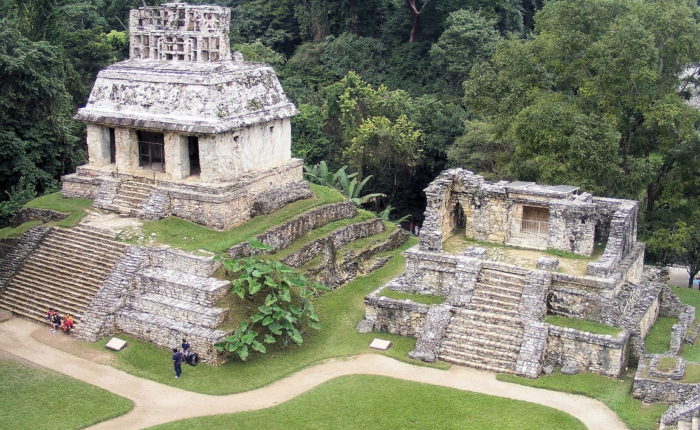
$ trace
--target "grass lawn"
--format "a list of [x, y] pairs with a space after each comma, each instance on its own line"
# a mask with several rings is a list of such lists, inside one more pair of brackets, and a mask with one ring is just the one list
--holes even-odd
[[96, 387], [46, 369], [39, 368], [0, 358], [0, 428], [18, 430], [25, 429], [30, 430], [46, 428], [55, 429], [75, 429], [84, 428], [105, 420], [124, 414], [134, 408], [131, 401]]
[[605, 404], [619, 416], [631, 430], [656, 430], [658, 426], [658, 420], [663, 412], [667, 409], [669, 405], [657, 404], [646, 405], [642, 402], [630, 396], [634, 368], [623, 375], [622, 379], [614, 379], [590, 373], [580, 373], [576, 375], [563, 375], [557, 371], [551, 375], [543, 375], [535, 379], [529, 379], [512, 375], [502, 374], [497, 375], [498, 380], [557, 391], [579, 394], [596, 399]]
[[685, 373], [683, 377], [682, 382], [691, 383], [695, 384], [700, 382], [700, 364], [692, 363], [686, 363]]
[[663, 357], [661, 358], [660, 358], [657, 365], [657, 369], [661, 371], [669, 371], [676, 368], [678, 364], [678, 362], [677, 358], [673, 357]]
[[[325, 294], [318, 299], [317, 308], [323, 326], [321, 330], [305, 333], [304, 344], [284, 351], [272, 350], [266, 354], [253, 357], [246, 362], [231, 361], [221, 366], [210, 366], [202, 365], [195, 367], [184, 366], [182, 379], [174, 380], [172, 372], [169, 352], [146, 343], [127, 337], [130, 346], [120, 352], [112, 352], [115, 356], [115, 366], [129, 373], [188, 390], [211, 394], [225, 394], [245, 391], [263, 386], [310, 365], [328, 358], [349, 356], [365, 353], [379, 353], [416, 364], [422, 364], [405, 357], [415, 346], [415, 339], [382, 333], [359, 334], [354, 327], [364, 314], [363, 297], [402, 272], [405, 259], [398, 253], [383, 267], [364, 277], [359, 278], [338, 289]], [[376, 337], [391, 340], [393, 345], [387, 352], [368, 349], [368, 343]], [[416, 243], [416, 239], [411, 239], [398, 250], [404, 250]], [[93, 345], [100, 348], [106, 343], [106, 339]], [[436, 367], [447, 368], [447, 364], [437, 362]]]
[[444, 302], [445, 298], [440, 296], [424, 294], [414, 294], [397, 291], [386, 288], [381, 291], [379, 295], [384, 297], [401, 300], [407, 299], [417, 303], [432, 305], [433, 304], [440, 304]]
[[673, 317], [659, 317], [648, 333], [644, 340], [646, 353], [653, 354], [657, 354], [667, 352], [670, 347], [671, 327], [678, 322], [678, 319]]
[[144, 236], [149, 236], [155, 232], [155, 239], [158, 243], [165, 244], [188, 251], [203, 249], [219, 254], [224, 252], [234, 245], [242, 242], [272, 227], [283, 223], [317, 206], [340, 202], [346, 199], [338, 190], [311, 184], [311, 188], [314, 194], [312, 198], [297, 201], [289, 204], [271, 214], [258, 216], [251, 219], [243, 224], [224, 231], [218, 231], [175, 217], [169, 217], [161, 220], [144, 222], [141, 230]]
[[[65, 199], [61, 197], [59, 192], [54, 193], [39, 197], [28, 202], [23, 206], [29, 208], [48, 209], [60, 212], [69, 213], [68, 217], [62, 220], [47, 223], [47, 225], [52, 225], [69, 228], [75, 227], [78, 223], [86, 214], [86, 210], [92, 206], [92, 200], [86, 199]], [[11, 238], [18, 237], [31, 228], [37, 225], [42, 224], [41, 221], [29, 221], [16, 227], [6, 227], [0, 229], [0, 238]]]
[[15, 227], [7, 226], [9, 227], [0, 228], [0, 239], [17, 238], [30, 229], [35, 226], [43, 224], [41, 220], [35, 220], [33, 221], [29, 221], [19, 225], [20, 226]]
[[614, 327], [591, 321], [575, 318], [567, 317], [559, 315], [550, 315], [545, 318], [545, 322], [555, 326], [565, 327], [591, 333], [607, 335], [616, 335], [623, 330], [620, 328]]
[[378, 376], [352, 375], [331, 380], [297, 397], [277, 406], [263, 410], [185, 420], [155, 427], [159, 429], [261, 429], [350, 429], [497, 429], [502, 430], [585, 429], [584, 425], [574, 417], [551, 408], [530, 403]]

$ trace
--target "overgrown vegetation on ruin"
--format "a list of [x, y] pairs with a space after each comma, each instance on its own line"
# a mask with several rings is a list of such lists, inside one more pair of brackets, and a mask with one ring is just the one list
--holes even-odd
[[201, 249], [220, 254], [226, 252], [229, 248], [265, 231], [273, 226], [281, 224], [315, 207], [343, 201], [344, 197], [340, 192], [329, 188], [312, 184], [311, 187], [314, 194], [313, 198], [297, 201], [289, 204], [269, 215], [261, 215], [253, 218], [241, 225], [224, 231], [218, 231], [175, 217], [170, 217], [156, 221], [145, 221], [141, 229], [142, 235], [146, 237], [154, 236], [154, 241], [188, 251], [195, 251]]
[[[279, 342], [284, 348], [293, 344], [300, 345], [304, 342], [303, 333], [308, 329], [320, 330], [321, 326], [319, 317], [315, 310], [314, 303], [318, 294], [328, 289], [322, 285], [311, 281], [291, 268], [276, 260], [264, 260], [252, 257], [237, 260], [221, 259], [226, 277], [230, 277], [232, 286], [231, 293], [256, 304], [255, 311], [228, 336], [215, 346], [219, 352], [226, 352], [246, 361], [252, 352], [267, 353], [267, 345]], [[264, 250], [271, 249], [258, 241], [250, 240], [251, 247]]]
[[[63, 220], [49, 222], [48, 225], [53, 225], [61, 227], [75, 227], [86, 214], [86, 210], [92, 206], [92, 200], [84, 199], [65, 199], [61, 197], [60, 193], [56, 192], [33, 199], [26, 203], [24, 207], [31, 208], [52, 210], [69, 214]], [[18, 237], [31, 228], [43, 222], [35, 220], [26, 222], [15, 227], [8, 227], [0, 228], [0, 239]]]

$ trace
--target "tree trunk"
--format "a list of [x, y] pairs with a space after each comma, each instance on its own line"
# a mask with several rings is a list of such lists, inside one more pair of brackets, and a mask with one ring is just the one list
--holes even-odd
[[411, 43], [416, 42], [417, 34], [420, 28], [420, 17], [425, 8], [430, 2], [432, 0], [426, 0], [419, 10], [416, 4], [417, 0], [406, 0], [406, 3], [413, 18], [412, 28], [410, 34], [408, 42]]
[[413, 17], [413, 23], [408, 42], [411, 43], [415, 42], [417, 33], [420, 26], [420, 14], [415, 14]]

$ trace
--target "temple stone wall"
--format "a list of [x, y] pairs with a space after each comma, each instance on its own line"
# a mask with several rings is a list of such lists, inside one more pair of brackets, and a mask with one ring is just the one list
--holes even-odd
[[88, 150], [88, 154], [89, 164], [98, 167], [106, 166], [111, 164], [111, 157], [109, 139], [110, 141], [109, 128], [94, 124], [87, 124], [86, 129], [86, 135]]
[[[424, 222], [421, 232], [421, 248], [430, 251], [440, 251], [444, 240], [463, 227], [465, 236], [474, 239], [533, 249], [554, 249], [587, 256], [592, 254], [596, 238], [606, 241], [608, 232], [613, 240], [606, 250], [606, 258], [599, 266], [598, 271], [609, 269], [605, 276], [619, 263], [635, 242], [637, 202], [615, 199], [595, 199], [588, 193], [575, 194], [577, 187], [540, 185], [534, 183], [501, 181], [496, 183], [486, 182], [484, 178], [462, 168], [443, 171], [426, 189], [427, 205]], [[524, 211], [529, 207], [544, 210], [543, 218], [533, 218]], [[602, 216], [598, 216], [598, 204], [603, 205]]]
[[[290, 202], [313, 195], [307, 183], [301, 181], [302, 175], [302, 160], [293, 159], [283, 165], [263, 171], [257, 171], [238, 177], [236, 181], [218, 184], [195, 182], [174, 182], [162, 180], [157, 181], [157, 187], [152, 192], [152, 199], [147, 199], [139, 210], [140, 217], [148, 219], [159, 219], [169, 215], [177, 216], [216, 229], [227, 229], [243, 223], [255, 215], [272, 212]], [[96, 204], [111, 203], [118, 192], [119, 182], [139, 178], [120, 173], [116, 178], [101, 171], [82, 165], [76, 174], [67, 175], [62, 178], [62, 196], [68, 198], [86, 198], [95, 199]]]
[[[331, 204], [322, 206], [309, 211], [285, 223], [256, 236], [257, 240], [271, 247], [268, 253], [274, 253], [288, 246], [297, 239], [301, 237], [310, 231], [337, 220], [352, 218], [357, 214], [357, 208], [352, 202], [346, 201], [344, 202]], [[264, 253], [264, 250], [258, 249], [251, 247], [247, 242], [231, 247], [228, 252], [231, 258], [241, 258]]]
[[398, 300], [379, 296], [380, 289], [365, 297], [365, 321], [373, 321], [373, 331], [382, 331], [403, 336], [418, 338], [422, 331], [425, 324], [428, 313], [431, 306], [412, 302], [408, 300]]
[[601, 322], [601, 317], [606, 301], [614, 296], [618, 283], [613, 280], [587, 278], [557, 273], [553, 273], [552, 282], [548, 290], [547, 305], [549, 313]]
[[615, 336], [590, 333], [568, 328], [549, 325], [548, 336], [545, 357], [545, 363], [568, 367], [612, 377], [618, 377], [624, 369], [627, 363], [629, 332], [625, 330]]

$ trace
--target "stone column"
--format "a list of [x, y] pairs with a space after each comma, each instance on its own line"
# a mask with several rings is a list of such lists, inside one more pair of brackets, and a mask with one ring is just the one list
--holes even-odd
[[109, 137], [109, 128], [93, 124], [87, 124], [87, 139], [89, 163], [90, 166], [100, 167], [111, 164]]
[[166, 173], [174, 180], [180, 180], [185, 178], [190, 175], [190, 169], [188, 145], [187, 137], [177, 133], [165, 133], [164, 138], [164, 152]]
[[119, 171], [125, 172], [138, 168], [138, 142], [136, 130], [128, 128], [115, 128], [116, 161], [117, 167]]

